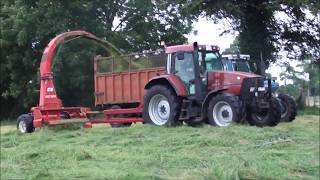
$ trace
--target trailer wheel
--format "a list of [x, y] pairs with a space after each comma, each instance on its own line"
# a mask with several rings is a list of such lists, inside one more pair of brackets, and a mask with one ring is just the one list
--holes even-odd
[[110, 123], [110, 126], [113, 128], [126, 127], [130, 127], [132, 123]]
[[[126, 127], [130, 127], [132, 123], [110, 123], [110, 126], [113, 128]], [[125, 118], [126, 116], [122, 114], [118, 114], [120, 115], [114, 115], [111, 117], [116, 118]], [[119, 109], [122, 108], [118, 105], [114, 105], [110, 108], [113, 109]]]
[[254, 111], [250, 108], [247, 108], [247, 121], [248, 121], [250, 125], [259, 127], [270, 126], [275, 126], [280, 122], [281, 116], [281, 106], [280, 101], [276, 98], [273, 97], [271, 101], [271, 107], [267, 109], [261, 110], [260, 112]]
[[148, 89], [144, 98], [144, 100], [143, 117], [145, 122], [148, 123], [159, 126], [175, 126], [180, 124], [182, 123], [178, 121], [181, 109], [181, 99], [168, 87], [161, 85], [156, 85]]
[[212, 98], [209, 104], [208, 111], [208, 123], [211, 125], [223, 127], [229, 126], [232, 122], [238, 122], [239, 120], [239, 116], [240, 110], [241, 110], [239, 101], [237, 97], [233, 95], [224, 93], [222, 93]]
[[20, 115], [17, 119], [17, 129], [22, 133], [30, 133], [34, 132], [35, 129], [33, 125], [33, 119], [32, 115], [28, 114], [24, 114]]
[[281, 101], [281, 107], [282, 105], [281, 112], [281, 121], [284, 122], [290, 122], [294, 120], [297, 114], [297, 106], [294, 99], [290, 96], [286, 94], [279, 94], [278, 97]]

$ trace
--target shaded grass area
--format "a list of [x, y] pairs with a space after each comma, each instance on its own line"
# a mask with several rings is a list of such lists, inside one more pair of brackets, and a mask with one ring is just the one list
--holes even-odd
[[16, 121], [9, 119], [2, 119], [4, 120], [0, 120], [0, 133], [3, 134], [11, 131], [15, 131], [16, 129]]
[[299, 116], [297, 120], [292, 123], [283, 123], [274, 128], [258, 128], [245, 125], [235, 125], [225, 128], [205, 126], [201, 128], [193, 128], [185, 126], [174, 128], [164, 128], [138, 124], [128, 128], [121, 128], [113, 129], [106, 125], [100, 125], [91, 129], [85, 129], [78, 125], [73, 125], [65, 127], [45, 127], [32, 134], [21, 134], [15, 131], [1, 132], [1, 179], [15, 179], [19, 178], [28, 179], [99, 179], [105, 177], [113, 179], [285, 179], [318, 179], [319, 175], [319, 116]]
[[300, 116], [307, 115], [315, 115], [320, 116], [320, 108], [318, 107], [304, 107], [306, 108], [302, 111], [298, 111], [298, 115], [302, 115]]
[[16, 121], [15, 119], [11, 119], [7, 118], [8, 119], [0, 119], [0, 126], [13, 125], [17, 122]]

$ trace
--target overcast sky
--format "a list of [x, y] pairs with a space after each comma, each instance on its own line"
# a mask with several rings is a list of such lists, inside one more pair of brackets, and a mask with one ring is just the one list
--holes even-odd
[[220, 23], [216, 24], [215, 24], [211, 21], [210, 21], [205, 18], [199, 18], [198, 21], [194, 22], [193, 25], [194, 30], [198, 31], [197, 35], [190, 34], [186, 36], [188, 38], [188, 42], [191, 43], [195, 41], [196, 41], [200, 44], [211, 45], [217, 45], [221, 48], [221, 52], [230, 46], [236, 36], [236, 34], [226, 34], [222, 36], [219, 35], [225, 30], [225, 29], [230, 27], [230, 24], [226, 21], [221, 21]]

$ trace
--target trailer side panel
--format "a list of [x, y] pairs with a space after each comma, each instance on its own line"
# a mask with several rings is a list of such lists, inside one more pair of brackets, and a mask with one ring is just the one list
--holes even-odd
[[165, 73], [164, 67], [158, 67], [156, 68], [150, 68], [137, 71], [126, 72], [114, 73], [95, 73], [95, 105], [108, 104], [135, 103], [140, 103], [143, 99], [145, 92], [144, 88], [150, 79], [158, 75], [161, 75]]

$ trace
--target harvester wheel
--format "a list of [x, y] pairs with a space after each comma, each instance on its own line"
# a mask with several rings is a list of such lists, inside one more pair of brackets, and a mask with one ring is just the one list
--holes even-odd
[[[131, 126], [132, 123], [110, 123], [110, 125], [112, 128], [127, 127]], [[125, 118], [126, 116], [122, 114], [118, 114], [120, 115], [114, 115], [111, 117], [116, 118]], [[118, 105], [114, 105], [110, 108], [113, 109], [119, 109], [122, 108]]]
[[241, 108], [240, 107], [240, 103], [237, 97], [233, 95], [224, 93], [222, 93], [212, 98], [209, 104], [208, 113], [208, 121], [210, 125], [213, 125], [223, 127], [229, 126], [232, 122], [238, 122], [239, 120], [239, 116]]
[[247, 108], [247, 121], [248, 121], [250, 125], [259, 127], [270, 126], [275, 126], [280, 122], [281, 116], [281, 107], [280, 100], [276, 99], [278, 98], [273, 97], [271, 101], [271, 105], [270, 108], [262, 110], [263, 111], [258, 112], [253, 110], [249, 108]]
[[294, 120], [297, 114], [297, 106], [294, 99], [290, 96], [286, 94], [279, 94], [278, 97], [281, 101], [282, 110], [281, 113], [281, 121], [284, 122], [290, 122]]
[[34, 132], [35, 129], [33, 125], [33, 119], [32, 115], [28, 114], [24, 114], [20, 115], [17, 119], [17, 129], [22, 133], [30, 133]]
[[181, 109], [181, 100], [169, 87], [161, 85], [156, 85], [148, 89], [144, 98], [144, 100], [143, 117], [145, 122], [148, 123], [159, 126], [175, 126], [180, 124], [182, 123], [178, 121]]

